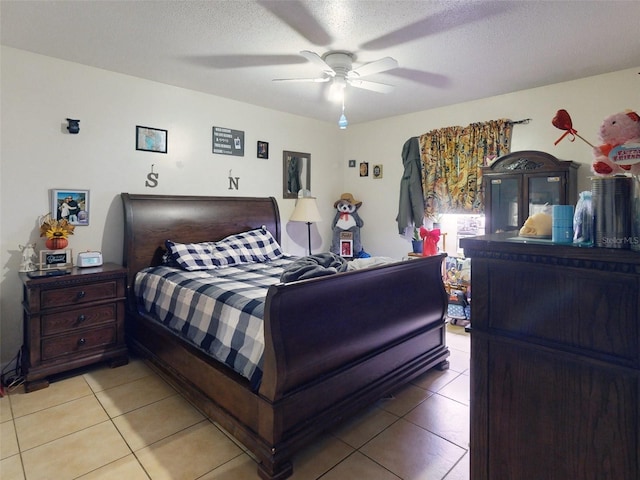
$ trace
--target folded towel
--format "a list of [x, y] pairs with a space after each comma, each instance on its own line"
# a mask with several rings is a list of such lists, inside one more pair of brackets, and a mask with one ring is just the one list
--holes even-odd
[[327, 252], [303, 257], [295, 261], [285, 269], [280, 278], [281, 282], [288, 282], [324, 276], [346, 271], [348, 266], [348, 262], [340, 256], [330, 252]]

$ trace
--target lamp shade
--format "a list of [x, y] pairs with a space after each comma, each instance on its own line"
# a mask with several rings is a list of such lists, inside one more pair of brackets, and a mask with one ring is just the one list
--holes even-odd
[[294, 221], [312, 223], [318, 222], [322, 220], [320, 213], [318, 209], [315, 197], [303, 197], [298, 199], [296, 205], [289, 221]]

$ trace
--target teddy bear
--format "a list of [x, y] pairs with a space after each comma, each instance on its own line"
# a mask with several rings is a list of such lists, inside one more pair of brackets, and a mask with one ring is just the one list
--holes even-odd
[[592, 165], [592, 171], [597, 175], [604, 176], [625, 173], [630, 173], [636, 175], [640, 174], [640, 116], [635, 112], [629, 110], [624, 112], [617, 113], [605, 118], [600, 127], [599, 136], [603, 144], [593, 148], [594, 158]]
[[[336, 213], [332, 223], [333, 235], [332, 239], [331, 252], [340, 255], [350, 257], [358, 257], [363, 250], [360, 238], [360, 229], [363, 225], [363, 221], [358, 214], [358, 210], [363, 203], [355, 199], [351, 193], [343, 193], [340, 198], [333, 204], [336, 209]], [[346, 251], [342, 248], [350, 244], [341, 241], [345, 237], [340, 235], [344, 232], [350, 232], [352, 239], [351, 251]]]

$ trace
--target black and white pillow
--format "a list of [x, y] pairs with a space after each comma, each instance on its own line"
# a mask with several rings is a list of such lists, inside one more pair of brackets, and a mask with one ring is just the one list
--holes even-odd
[[264, 262], [282, 257], [283, 253], [280, 246], [267, 229], [261, 228], [229, 236], [218, 242], [206, 242], [186, 244], [174, 242], [169, 240], [166, 241], [166, 246], [172, 257], [181, 268], [190, 271], [212, 269], [245, 263]]

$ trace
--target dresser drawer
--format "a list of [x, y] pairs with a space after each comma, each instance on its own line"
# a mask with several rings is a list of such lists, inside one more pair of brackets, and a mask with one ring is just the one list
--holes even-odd
[[89, 306], [82, 308], [60, 312], [55, 314], [42, 315], [42, 330], [41, 334], [44, 336], [61, 333], [79, 328], [83, 328], [115, 321], [117, 320], [117, 303], [112, 303], [93, 307]]
[[78, 354], [86, 350], [90, 350], [99, 347], [105, 347], [116, 343], [117, 335], [117, 330], [115, 325], [83, 331], [73, 334], [43, 339], [41, 356], [43, 361], [73, 354]]
[[103, 282], [90, 284], [68, 286], [64, 288], [47, 290], [41, 290], [41, 309], [59, 307], [113, 298], [117, 297], [117, 280]]
[[[578, 351], [582, 354], [592, 356], [601, 355], [609, 361], [615, 359], [634, 365], [640, 365], [640, 353], [638, 349], [640, 305], [637, 299], [640, 288], [640, 281], [637, 275], [618, 273], [609, 276], [605, 285], [602, 272], [596, 269], [576, 269], [569, 266], [558, 268], [523, 262], [491, 261], [490, 268], [483, 268], [484, 260], [476, 260], [475, 265], [487, 280], [485, 286], [474, 290], [474, 296], [486, 297], [474, 311], [480, 312], [473, 320], [474, 328], [498, 332], [530, 342], [552, 345], [555, 350]], [[491, 289], [492, 296], [487, 292], [487, 288]]]

